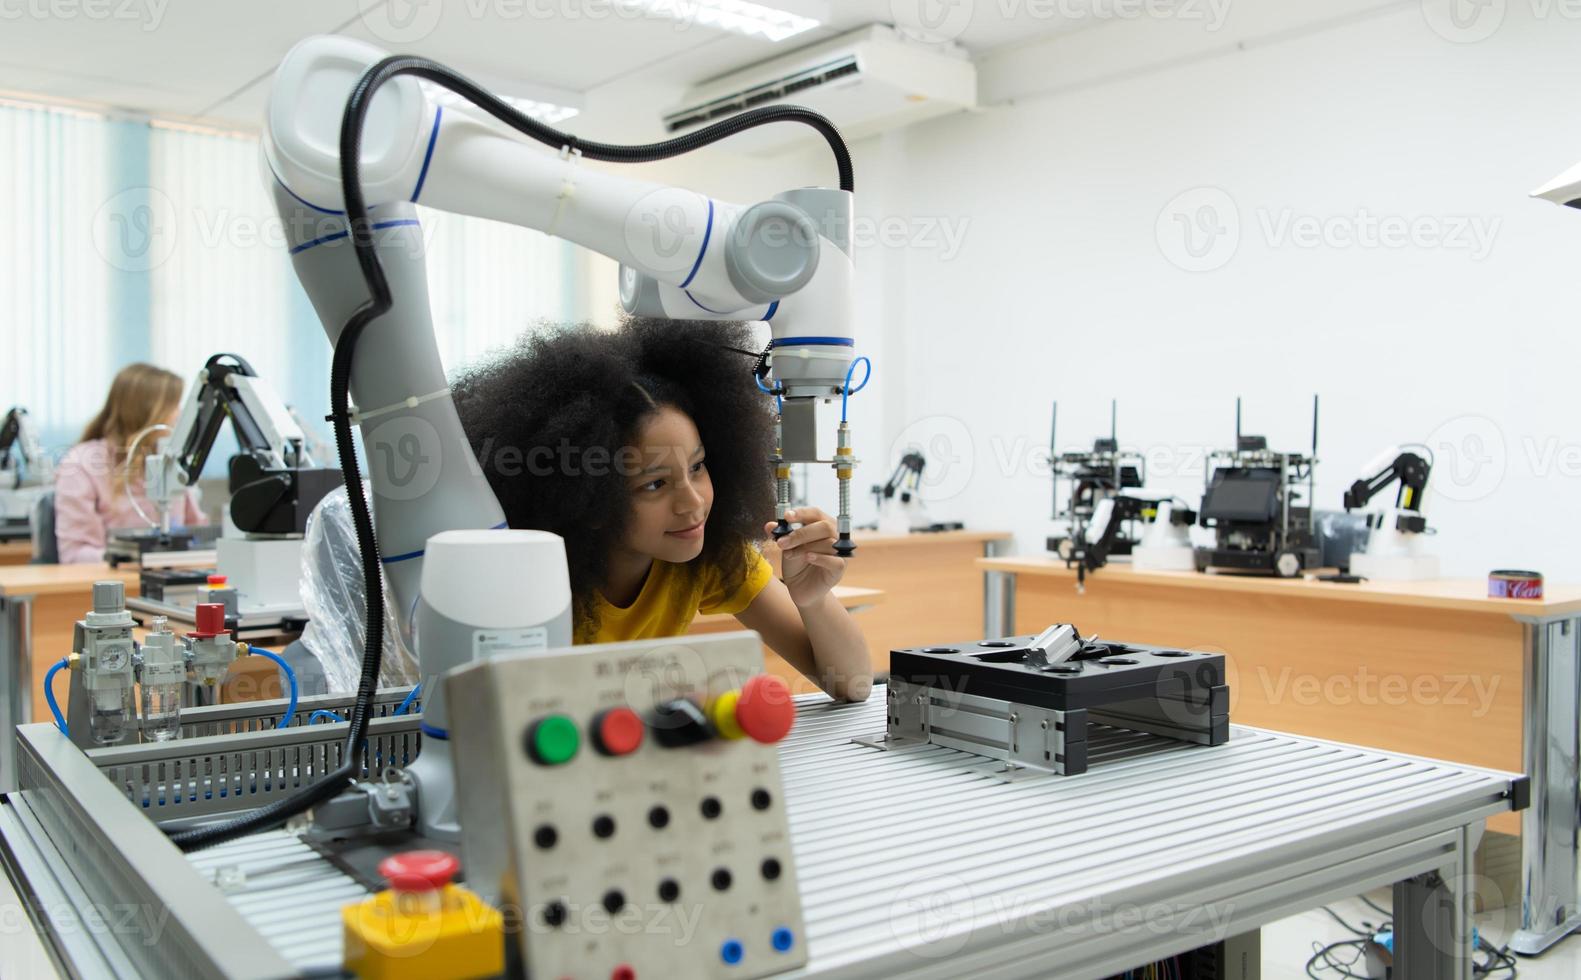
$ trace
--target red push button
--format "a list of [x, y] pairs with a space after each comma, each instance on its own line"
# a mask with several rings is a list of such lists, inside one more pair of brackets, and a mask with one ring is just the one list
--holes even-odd
[[459, 870], [459, 862], [456, 857], [446, 852], [434, 850], [414, 850], [393, 855], [383, 860], [378, 866], [379, 873], [387, 879], [394, 890], [404, 892], [419, 892], [437, 890], [449, 883]]
[[641, 745], [644, 734], [644, 726], [640, 717], [628, 707], [609, 708], [595, 716], [592, 727], [594, 744], [597, 751], [604, 755], [621, 756], [633, 752]]
[[751, 678], [743, 684], [736, 708], [736, 718], [742, 730], [756, 742], [771, 744], [780, 740], [791, 730], [795, 720], [795, 707], [788, 687], [783, 680], [773, 675], [763, 674]]
[[218, 603], [198, 603], [195, 612], [195, 629], [187, 636], [203, 639], [212, 638], [226, 633], [225, 618], [225, 605]]
[[632, 966], [625, 964], [620, 964], [611, 971], [611, 980], [636, 980], [636, 972]]

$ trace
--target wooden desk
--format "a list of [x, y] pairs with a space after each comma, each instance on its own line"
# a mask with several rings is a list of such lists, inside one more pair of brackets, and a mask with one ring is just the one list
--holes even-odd
[[[985, 585], [975, 563], [982, 556], [994, 554], [1012, 535], [1001, 531], [960, 531], [898, 535], [884, 535], [861, 531], [852, 534], [858, 549], [845, 575], [848, 582], [884, 591], [885, 601], [858, 619], [878, 673], [888, 673], [890, 650], [984, 636], [983, 608], [978, 599]], [[764, 546], [765, 554], [778, 569], [778, 555], [771, 543]]]
[[[91, 608], [92, 583], [110, 578], [125, 583], [128, 597], [139, 594], [138, 571], [131, 565], [113, 571], [106, 563], [70, 565], [20, 565], [0, 567], [0, 688], [0, 789], [14, 785], [13, 730], [16, 724], [50, 718], [41, 683], [50, 665], [71, 652], [74, 624]], [[57, 698], [64, 707], [68, 685], [64, 677], [56, 676]]]
[[[853, 613], [862, 613], [887, 601], [887, 592], [876, 589], [839, 585], [833, 591], [842, 606]], [[764, 654], [767, 671], [786, 680], [796, 693], [814, 693], [819, 689], [765, 645]], [[689, 633], [711, 633], [735, 631], [742, 628], [734, 616], [725, 614], [698, 615], [692, 623]], [[884, 660], [887, 669], [887, 651]]]
[[1524, 836], [1525, 888], [1549, 905], [1576, 903], [1575, 849], [1581, 786], [1575, 762], [1581, 749], [1577, 731], [1581, 621], [1581, 587], [1547, 584], [1543, 600], [1488, 599], [1485, 581], [1371, 582], [1352, 584], [1188, 572], [1148, 572], [1115, 563], [1087, 576], [1085, 594], [1075, 591], [1076, 574], [1051, 556], [985, 559], [977, 563], [987, 576], [1001, 578], [1006, 600], [989, 612], [998, 636], [1035, 633], [1058, 621], [1110, 638], [1225, 653], [1233, 722], [1526, 774], [1532, 779], [1532, 807], [1491, 819], [1489, 829]]
[[32, 559], [32, 545], [30, 539], [21, 539], [0, 542], [0, 566], [8, 566], [26, 564]]

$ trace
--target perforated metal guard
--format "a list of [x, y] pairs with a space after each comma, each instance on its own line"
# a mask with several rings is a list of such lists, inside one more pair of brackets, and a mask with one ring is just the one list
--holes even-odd
[[[339, 696], [302, 699], [293, 724], [285, 730], [273, 729], [286, 710], [284, 701], [257, 702], [184, 710], [182, 732], [236, 732], [232, 734], [191, 735], [175, 740], [89, 750], [88, 756], [110, 782], [156, 821], [209, 817], [261, 806], [313, 784], [338, 768], [344, 759], [346, 723], [305, 724], [312, 710], [348, 711], [353, 698]], [[416, 758], [420, 743], [420, 716], [413, 713], [393, 716], [407, 690], [392, 689], [380, 692], [374, 708], [363, 769], [364, 776], [377, 773], [387, 764], [403, 766]]]
[[[287, 698], [184, 709], [181, 716], [181, 738], [187, 738], [274, 730], [285, 713], [288, 705]], [[307, 726], [314, 711], [325, 710], [346, 718], [355, 699], [353, 695], [320, 695], [300, 699], [291, 727]], [[376, 692], [371, 716], [376, 719], [392, 716], [411, 688], [383, 688]], [[419, 695], [408, 708], [408, 715], [421, 712], [422, 700]]]

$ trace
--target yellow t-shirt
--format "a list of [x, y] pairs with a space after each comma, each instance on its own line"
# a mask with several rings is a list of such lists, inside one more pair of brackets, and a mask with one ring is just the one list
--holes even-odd
[[655, 560], [641, 591], [633, 604], [623, 608], [612, 605], [601, 595], [594, 597], [600, 621], [598, 631], [590, 637], [580, 625], [576, 631], [575, 643], [601, 643], [684, 635], [696, 614], [737, 614], [747, 609], [774, 575], [771, 566], [757, 549], [748, 549], [745, 576], [738, 582], [723, 582], [716, 568], [709, 566], [696, 570], [689, 566]]

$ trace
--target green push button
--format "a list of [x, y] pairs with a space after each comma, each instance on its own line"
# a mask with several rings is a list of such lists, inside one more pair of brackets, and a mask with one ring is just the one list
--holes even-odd
[[530, 726], [527, 736], [527, 749], [532, 758], [541, 765], [562, 765], [574, 757], [579, 747], [580, 737], [576, 724], [566, 715], [550, 715], [535, 722]]

